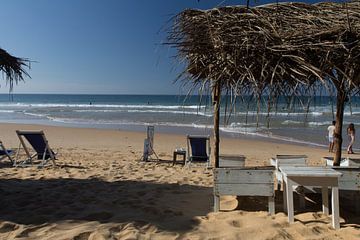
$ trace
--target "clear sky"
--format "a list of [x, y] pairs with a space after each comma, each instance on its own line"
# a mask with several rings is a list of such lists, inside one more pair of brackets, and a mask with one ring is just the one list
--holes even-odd
[[[31, 78], [15, 87], [14, 93], [76, 93], [123, 94], [177, 94], [182, 93], [178, 84], [173, 83], [179, 71], [173, 58], [175, 52], [160, 44], [167, 39], [163, 28], [171, 17], [186, 8], [193, 8], [206, 9], [222, 5], [246, 4], [244, 0], [126, 0], [1, 0], [0, 5], [0, 46], [14, 56], [29, 58], [33, 62], [29, 71]], [[7, 93], [8, 89], [3, 78], [0, 78], [0, 93]], [[264, 0], [257, 0], [258, 5], [269, 2]]]

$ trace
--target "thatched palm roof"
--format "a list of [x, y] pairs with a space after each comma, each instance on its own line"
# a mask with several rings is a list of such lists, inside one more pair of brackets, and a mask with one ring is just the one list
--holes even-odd
[[169, 35], [169, 43], [178, 49], [178, 56], [187, 61], [187, 67], [184, 72], [184, 77], [192, 79], [194, 83], [203, 83], [203, 81], [220, 81], [223, 87], [243, 92], [254, 91], [261, 91], [267, 87], [285, 93], [296, 86], [305, 84], [309, 85], [320, 79], [334, 78], [334, 69], [347, 80], [348, 87], [352, 88], [360, 85], [360, 1], [355, 1], [346, 4], [338, 3], [321, 3], [312, 5], [303, 3], [289, 3], [269, 4], [248, 9], [244, 6], [221, 7], [205, 11], [188, 9], [176, 16], [174, 26]]
[[168, 43], [178, 49], [178, 56], [182, 62], [186, 62], [186, 67], [181, 76], [185, 80], [195, 86], [199, 86], [203, 89], [211, 89], [213, 95], [214, 109], [215, 167], [218, 163], [219, 145], [218, 121], [219, 115], [219, 103], [222, 90], [230, 91], [236, 95], [250, 94], [258, 97], [264, 94], [275, 98], [281, 95], [303, 95], [314, 94], [320, 89], [336, 90], [337, 97], [336, 130], [336, 155], [334, 165], [338, 165], [341, 158], [342, 128], [344, 105], [348, 96], [360, 90], [360, 1], [354, 1], [347, 3], [325, 3], [311, 4], [286, 2], [270, 4], [249, 8], [245, 6], [234, 6], [217, 8], [205, 11], [188, 9], [182, 12], [174, 18], [174, 25], [169, 32]]
[[9, 85], [10, 92], [13, 88], [15, 82], [16, 85], [19, 81], [23, 81], [23, 76], [27, 76], [29, 77], [28, 73], [23, 68], [29, 66], [29, 60], [22, 58], [15, 57], [11, 55], [4, 50], [0, 48], [0, 70], [4, 75], [4, 77]]

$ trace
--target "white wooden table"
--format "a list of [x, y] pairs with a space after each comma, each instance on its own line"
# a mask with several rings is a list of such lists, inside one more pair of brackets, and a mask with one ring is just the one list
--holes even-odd
[[318, 186], [322, 187], [322, 199], [323, 213], [328, 215], [329, 213], [328, 190], [329, 186], [332, 190], [332, 226], [336, 229], [340, 229], [339, 218], [339, 203], [338, 182], [339, 178], [342, 174], [330, 168], [322, 167], [280, 166], [280, 170], [283, 176], [284, 191], [286, 191], [286, 202], [284, 198], [284, 209], [288, 214], [288, 221], [293, 224], [294, 220], [293, 190], [293, 185], [310, 186]]

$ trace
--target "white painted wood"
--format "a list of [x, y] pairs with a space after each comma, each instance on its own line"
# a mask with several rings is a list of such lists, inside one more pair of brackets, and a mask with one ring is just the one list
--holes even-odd
[[290, 176], [293, 181], [296, 185], [294, 186], [299, 186], [297, 185], [304, 186], [313, 186], [311, 187], [320, 186], [331, 186], [338, 185], [338, 181], [337, 177], [325, 176], [321, 177], [317, 176], [313, 177], [307, 176]]
[[271, 167], [272, 166], [276, 166], [276, 159], [274, 158], [270, 158], [269, 160], [270, 162]]
[[286, 186], [286, 197], [287, 207], [288, 219], [289, 223], [293, 223], [294, 221], [294, 214], [293, 197], [293, 187], [292, 189], [293, 184], [291, 180], [287, 178], [285, 178]]
[[223, 154], [219, 156], [219, 167], [244, 167], [245, 165], [245, 156], [241, 155], [225, 155]]
[[332, 227], [333, 225], [334, 229], [338, 229], [340, 228], [339, 217], [339, 198], [338, 187], [332, 187]]
[[274, 214], [275, 205], [274, 204], [274, 174], [274, 167], [258, 167], [256, 168], [218, 168], [214, 169], [214, 210], [218, 212], [220, 205], [219, 196], [224, 195], [247, 196], [265, 196], [269, 197], [269, 204], [268, 208], [270, 214]]
[[334, 165], [333, 169], [341, 173], [342, 173], [342, 175], [339, 179], [339, 189], [342, 190], [347, 190], [360, 191], [360, 168], [356, 167], [335, 167]]
[[323, 193], [323, 209], [328, 208], [328, 202], [324, 202], [326, 190], [324, 188], [332, 187], [332, 224], [335, 229], [337, 229], [340, 227], [339, 222], [339, 211], [338, 188], [338, 180], [342, 173], [336, 171], [330, 168], [314, 167], [289, 167], [281, 167], [280, 169], [283, 174], [284, 181], [286, 182], [286, 197], [288, 213], [288, 219], [291, 224], [294, 220], [294, 216], [292, 186], [295, 184], [304, 185], [311, 184], [311, 186], [320, 186], [324, 187], [322, 191]]
[[310, 177], [339, 177], [342, 175], [341, 173], [336, 171], [331, 168], [321, 167], [308, 167], [310, 166], [303, 167], [283, 166], [279, 168], [280, 170], [283, 174], [283, 176], [287, 176]]
[[286, 190], [287, 188], [285, 180], [283, 178], [282, 184], [283, 182], [283, 209], [285, 213], [288, 213], [287, 204], [287, 192]]
[[[275, 175], [277, 182], [277, 189], [281, 189], [280, 185], [281, 185], [283, 179], [282, 178], [282, 174], [280, 170], [279, 169], [280, 166], [306, 166], [306, 162], [307, 156], [305, 155], [276, 155], [276, 157], [274, 158], [270, 158], [270, 165], [275, 166], [276, 170], [275, 171]], [[304, 202], [305, 204], [305, 200], [304, 198]]]
[[[347, 157], [349, 158], [342, 158], [340, 162], [340, 166], [343, 167], [360, 167], [360, 158], [351, 158]], [[326, 166], [333, 166], [333, 157], [324, 157], [321, 159], [325, 162]]]
[[242, 183], [272, 183], [273, 185], [273, 171], [265, 170], [255, 170], [251, 169], [247, 170], [242, 168], [219, 168], [215, 169], [215, 174], [214, 176], [216, 183], [224, 183], [228, 184], [235, 183], [235, 184]]
[[294, 159], [305, 158], [306, 160], [307, 156], [308, 155], [302, 155], [286, 154], [279, 154], [275, 156], [277, 157], [275, 158], [280, 159]]
[[325, 215], [329, 215], [329, 208], [328, 193], [328, 187], [322, 187], [322, 204], [323, 212]]
[[221, 184], [216, 184], [215, 189], [215, 193], [218, 195], [226, 195], [247, 196], [273, 196], [274, 194], [274, 184], [262, 184], [264, 183], [244, 184], [239, 183], [237, 184], [233, 183], [231, 184], [227, 184], [219, 183]]
[[273, 196], [269, 196], [268, 199], [268, 210], [270, 214], [270, 215], [274, 215], [275, 213], [275, 197]]
[[220, 196], [215, 194], [214, 195], [214, 212], [218, 212], [220, 209]]

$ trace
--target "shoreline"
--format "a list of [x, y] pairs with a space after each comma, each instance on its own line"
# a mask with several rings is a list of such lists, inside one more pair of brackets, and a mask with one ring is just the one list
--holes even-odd
[[[131, 131], [124, 129], [91, 128], [81, 127], [53, 126], [38, 124], [24, 124], [0, 123], [1, 139], [8, 148], [13, 148], [17, 146], [19, 141], [14, 130], [44, 130], [50, 144], [50, 146], [55, 145], [61, 148], [71, 148], [75, 146], [80, 146], [84, 148], [99, 149], [120, 149], [125, 150], [123, 143], [130, 145], [135, 149], [140, 159], [143, 148], [143, 141], [146, 137], [146, 129], [144, 125], [142, 131]], [[235, 137], [221, 136], [220, 141], [220, 154], [239, 154], [244, 155], [251, 159], [261, 156], [262, 161], [256, 161], [263, 165], [267, 163], [268, 159], [278, 154], [307, 154], [311, 163], [317, 165], [321, 164], [321, 158], [327, 156], [331, 156], [324, 147], [313, 146], [304, 144], [288, 143], [280, 141], [274, 141], [267, 138], [262, 139], [247, 137], [239, 138]], [[180, 147], [186, 148], [186, 134], [202, 134], [198, 132], [184, 132], [183, 134], [177, 133], [159, 132], [155, 127], [154, 144], [154, 150], [163, 156], [172, 157], [172, 152], [175, 148]], [[343, 152], [343, 156], [348, 156], [346, 152]]]
[[[43, 130], [52, 149], [58, 153], [55, 167], [49, 166], [44, 168], [28, 167], [12, 167], [7, 159], [0, 162], [0, 192], [4, 193], [1, 199], [3, 208], [0, 208], [0, 239], [57, 239], [61, 240], [82, 239], [240, 239], [278, 239], [282, 238], [301, 239], [354, 239], [359, 235], [358, 218], [351, 207], [344, 208], [348, 203], [341, 202], [341, 228], [338, 232], [331, 228], [331, 218], [321, 213], [321, 197], [311, 197], [305, 212], [295, 212], [295, 223], [289, 224], [286, 215], [283, 211], [282, 192], [276, 191], [275, 203], [276, 215], [267, 216], [267, 198], [249, 197], [221, 196], [221, 212], [213, 213], [213, 173], [202, 165], [193, 164], [189, 167], [184, 167], [180, 164], [172, 165], [172, 154], [175, 147], [186, 147], [186, 134], [168, 134], [155, 132], [154, 141], [154, 149], [161, 160], [145, 162], [140, 161], [143, 149], [143, 142], [147, 132], [139, 132], [119, 130], [75, 128], [25, 124], [0, 124], [1, 139], [7, 148], [17, 147], [19, 143], [15, 130]], [[328, 155], [326, 149], [265, 141], [243, 139], [221, 138], [220, 147], [221, 154], [240, 154], [246, 156], [245, 166], [260, 166], [269, 165], [269, 158], [277, 154], [307, 154], [309, 165], [324, 165], [320, 158]], [[263, 228], [258, 231], [259, 223]]]
[[[58, 122], [47, 120], [37, 120], [33, 121], [27, 121], [21, 122], [17, 121], [11, 122], [8, 121], [4, 122], [0, 121], [0, 125], [5, 124], [31, 125], [36, 126], [62, 127], [69, 128], [94, 129], [102, 129], [118, 131], [133, 132], [146, 132], [146, 127], [152, 124], [130, 124], [126, 123], [122, 124], [113, 124], [93, 125], [86, 123], [74, 123]], [[262, 134], [254, 134], [250, 132], [246, 133], [240, 133], [225, 131], [220, 129], [220, 137], [222, 138], [251, 140], [277, 143], [281, 144], [298, 145], [309, 147], [322, 148], [327, 149], [327, 144], [322, 144], [303, 141], [305, 140], [289, 139], [288, 137], [284, 137], [275, 135], [273, 136]], [[188, 134], [205, 135], [212, 135], [212, 125], [202, 128], [186, 126], [182, 126], [160, 125], [153, 124], [155, 127], [155, 133], [167, 134], [182, 135], [184, 132]], [[345, 149], [344, 145], [342, 149]], [[356, 150], [360, 149], [354, 148]]]

